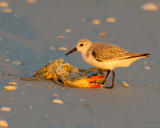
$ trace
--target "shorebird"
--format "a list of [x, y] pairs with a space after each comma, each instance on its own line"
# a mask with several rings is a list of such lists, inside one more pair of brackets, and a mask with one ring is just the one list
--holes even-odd
[[142, 58], [149, 57], [150, 54], [148, 53], [140, 53], [130, 52], [126, 50], [119, 47], [119, 46], [107, 43], [101, 42], [97, 42], [93, 43], [93, 42], [87, 39], [83, 39], [78, 42], [75, 48], [74, 48], [65, 54], [66, 55], [68, 55], [76, 51], [82, 52], [81, 53], [81, 54], [84, 60], [89, 64], [97, 68], [105, 70], [107, 72], [103, 82], [104, 85], [105, 83], [105, 82], [110, 72], [112, 72], [112, 85], [109, 87], [105, 87], [108, 88], [113, 88], [114, 86], [115, 73], [114, 69], [116, 68], [123, 67], [127, 67], [131, 65], [134, 62]]

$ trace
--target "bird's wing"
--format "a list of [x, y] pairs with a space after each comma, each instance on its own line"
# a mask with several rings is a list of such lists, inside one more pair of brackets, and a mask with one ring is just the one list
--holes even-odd
[[115, 45], [104, 43], [94, 43], [90, 48], [89, 50], [96, 60], [101, 62], [110, 60], [114, 60], [121, 59], [132, 56], [134, 53], [133, 54], [129, 52], [128, 51], [121, 48]]

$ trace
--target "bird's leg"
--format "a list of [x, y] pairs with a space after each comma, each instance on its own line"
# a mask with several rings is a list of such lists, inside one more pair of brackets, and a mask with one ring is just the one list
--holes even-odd
[[114, 70], [113, 72], [112, 70], [112, 85], [109, 87], [107, 87], [105, 88], [112, 89], [114, 86], [115, 74]]
[[105, 82], [108, 76], [109, 76], [110, 70], [107, 70], [107, 73], [102, 84], [105, 84]]
[[112, 70], [112, 77], [113, 75], [112, 82], [112, 86], [109, 88], [113, 88], [114, 86], [115, 74], [114, 70], [113, 72]]

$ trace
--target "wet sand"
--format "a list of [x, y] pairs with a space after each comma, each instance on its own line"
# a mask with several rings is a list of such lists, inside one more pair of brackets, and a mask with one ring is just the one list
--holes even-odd
[[[160, 94], [160, 81], [159, 77], [160, 65], [159, 51], [160, 47], [160, 24], [159, 9], [155, 11], [145, 11], [140, 8], [147, 2], [136, 0], [133, 1], [125, 0], [118, 1], [114, 0], [67, 0], [59, 1], [45, 0], [40, 0], [29, 2], [16, 0], [7, 2], [12, 12], [3, 12], [1, 6], [0, 19], [0, 86], [0, 108], [6, 106], [11, 108], [11, 111], [0, 111], [0, 120], [6, 120], [9, 128], [85, 128], [136, 128], [159, 128], [160, 124], [160, 102], [159, 98]], [[129, 67], [125, 68], [116, 69], [116, 75], [115, 88], [111, 90], [98, 88], [96, 89], [64, 88], [59, 86], [48, 80], [26, 81], [17, 80], [18, 77], [26, 77], [30, 76], [36, 71], [46, 64], [52, 59], [64, 58], [65, 62], [68, 62], [80, 68], [90, 68], [91, 66], [85, 63], [81, 57], [79, 52], [69, 56], [65, 56], [65, 48], [70, 49], [74, 47], [79, 39], [87, 38], [93, 41], [103, 41], [113, 43], [131, 51], [140, 52], [150, 52], [152, 57], [139, 60]], [[3, 88], [11, 81], [17, 82], [17, 90], [13, 91], [7, 91]], [[115, 17], [116, 23], [109, 23], [105, 20], [109, 17]], [[58, 98], [64, 102], [63, 104], [56, 104], [51, 101]], [[124, 81], [130, 85], [129, 89], [123, 86], [122, 81]], [[93, 24], [92, 21], [98, 19], [100, 23]], [[159, 2], [152, 0], [158, 7], [160, 6]], [[108, 35], [102, 36], [99, 35], [100, 31]], [[70, 31], [65, 29], [70, 29]]]

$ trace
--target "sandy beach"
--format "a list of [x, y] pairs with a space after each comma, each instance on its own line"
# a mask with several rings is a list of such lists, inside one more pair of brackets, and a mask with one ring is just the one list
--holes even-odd
[[[159, 75], [160, 71], [160, 15], [160, 2], [155, 0], [151, 0], [149, 5], [146, 0], [119, 0], [121, 1], [113, 0], [19, 0], [9, 1], [0, 0], [0, 127], [17, 128], [160, 128], [160, 97], [160, 79]], [[24, 81], [16, 79], [19, 77], [30, 77], [36, 71], [53, 59], [57, 59], [61, 58], [77, 67], [86, 69], [92, 67], [82, 60], [80, 53], [76, 53], [69, 56], [65, 56], [66, 52], [71, 49], [84, 37], [93, 41], [99, 41], [112, 43], [133, 52], [142, 52], [152, 53], [149, 58], [142, 59], [136, 62], [128, 68], [120, 68], [116, 70], [115, 88], [111, 89], [97, 88], [68, 88], [59, 86], [49, 80], [42, 79], [33, 81]], [[7, 86], [14, 86], [13, 90], [9, 91], [4, 88]], [[123, 82], [127, 83], [129, 87], [125, 87]]]

